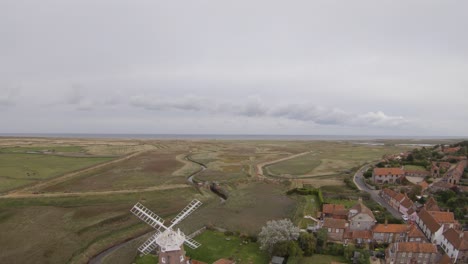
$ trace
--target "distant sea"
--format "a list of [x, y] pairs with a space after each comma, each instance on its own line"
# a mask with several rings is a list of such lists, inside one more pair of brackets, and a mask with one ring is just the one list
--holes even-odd
[[430, 139], [462, 139], [468, 137], [440, 136], [412, 136], [370, 135], [240, 135], [218, 134], [99, 134], [77, 133], [0, 133], [0, 137], [31, 137], [54, 138], [81, 138], [132, 139], [153, 139], [168, 140], [172, 139], [191, 140], [305, 140], [368, 140], [391, 139], [425, 140]]

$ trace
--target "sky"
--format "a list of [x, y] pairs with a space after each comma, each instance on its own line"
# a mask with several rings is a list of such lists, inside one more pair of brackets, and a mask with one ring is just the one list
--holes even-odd
[[433, 0], [367, 1], [277, 1], [239, 0], [233, 1], [205, 0], [189, 1], [55, 0], [1, 0], [0, 8], [0, 133], [228, 134], [443, 136], [468, 136], [468, 1]]

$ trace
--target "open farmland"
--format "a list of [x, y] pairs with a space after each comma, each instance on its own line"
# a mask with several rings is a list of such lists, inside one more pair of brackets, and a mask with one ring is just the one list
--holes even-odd
[[[9, 192], [0, 196], [0, 263], [25, 262], [33, 258], [36, 263], [85, 263], [93, 256], [111, 246], [146, 233], [152, 229], [129, 213], [129, 209], [138, 201], [166, 219], [173, 217], [193, 198], [200, 199], [204, 204], [179, 226], [189, 234], [202, 226], [211, 226], [255, 236], [269, 219], [292, 218], [303, 226], [309, 222], [298, 219], [303, 215], [313, 213], [318, 209], [307, 202], [314, 197], [302, 198], [284, 195], [289, 188], [309, 183], [315, 186], [342, 186], [346, 171], [367, 161], [380, 158], [382, 154], [399, 152], [408, 148], [403, 146], [371, 146], [342, 142], [306, 141], [214, 141], [82, 139], [32, 139], [0, 139], [0, 157], [9, 157], [0, 159], [0, 176], [11, 170], [23, 173], [23, 178], [28, 179], [25, 173], [35, 171], [40, 174], [37, 179], [8, 187]], [[103, 258], [104, 263], [128, 263], [134, 260], [142, 237], [117, 249]], [[210, 182], [217, 182], [227, 195], [227, 200], [223, 201], [208, 189]], [[186, 178], [202, 169], [195, 161], [203, 164], [208, 168], [195, 175], [196, 180], [205, 184], [195, 187]], [[268, 164], [267, 168], [276, 172], [278, 177], [258, 174], [262, 164]], [[286, 179], [286, 175], [293, 176], [298, 179]], [[3, 189], [8, 185], [4, 182], [0, 182]], [[61, 164], [56, 169], [52, 164]]]

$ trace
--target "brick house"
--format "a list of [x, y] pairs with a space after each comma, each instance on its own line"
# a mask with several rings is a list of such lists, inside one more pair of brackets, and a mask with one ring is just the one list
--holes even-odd
[[407, 241], [407, 235], [409, 230], [409, 226], [405, 224], [378, 224], [374, 226], [373, 231], [373, 240], [379, 243], [386, 243], [403, 242]]
[[323, 204], [322, 212], [324, 218], [346, 219], [347, 219], [348, 214], [348, 210], [345, 209], [344, 205], [338, 204]]
[[440, 256], [437, 251], [436, 245], [427, 243], [403, 242], [399, 242], [390, 244], [386, 251], [386, 257], [385, 264], [396, 264], [398, 263], [411, 264], [415, 263], [428, 264], [436, 263]]
[[403, 169], [399, 168], [374, 168], [372, 176], [372, 179], [375, 184], [386, 184], [397, 183], [401, 181], [404, 178], [405, 174]]
[[348, 228], [348, 224], [346, 220], [342, 219], [324, 218], [324, 222], [322, 227], [326, 229], [328, 235], [328, 239], [334, 241], [343, 241], [344, 234], [346, 229]]

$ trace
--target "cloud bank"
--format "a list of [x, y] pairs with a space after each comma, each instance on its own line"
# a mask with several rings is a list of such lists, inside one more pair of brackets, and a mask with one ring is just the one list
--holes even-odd
[[245, 100], [234, 102], [228, 102], [196, 96], [189, 96], [178, 98], [156, 98], [139, 95], [130, 97], [130, 103], [132, 106], [154, 111], [169, 111], [174, 110], [183, 112], [187, 111], [200, 112], [212, 114], [224, 114], [236, 116], [255, 117], [265, 117], [282, 118], [292, 120], [307, 122], [311, 122], [321, 125], [350, 126], [396, 127], [410, 124], [410, 121], [401, 116], [394, 116], [388, 115], [381, 111], [369, 112], [360, 114], [346, 111], [338, 108], [329, 108], [308, 104], [296, 104], [268, 105], [262, 101], [259, 97], [249, 97]]

